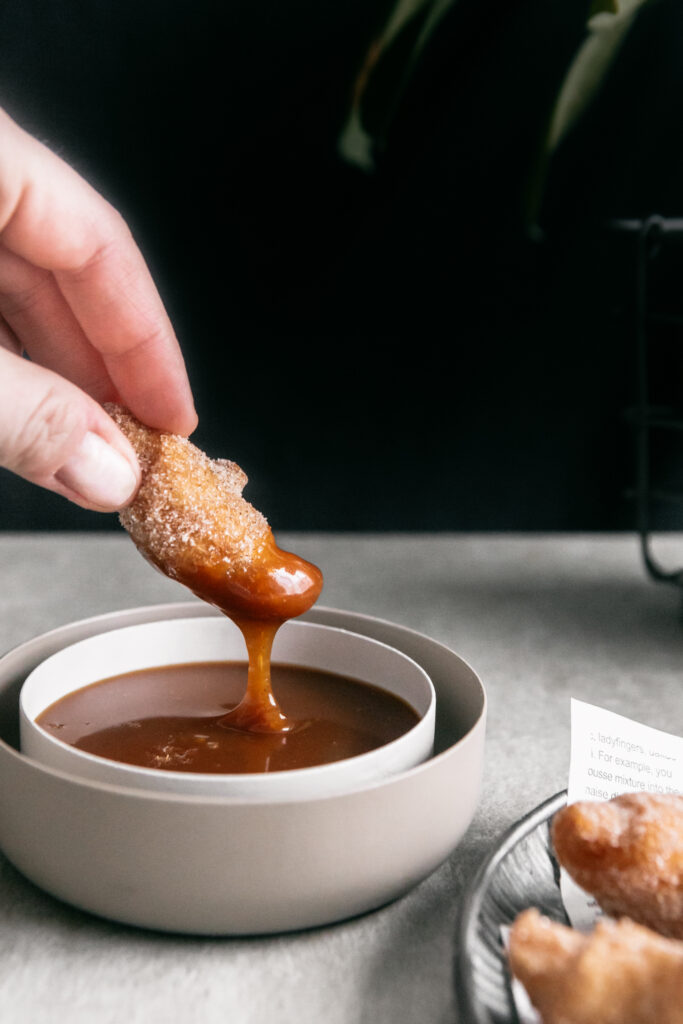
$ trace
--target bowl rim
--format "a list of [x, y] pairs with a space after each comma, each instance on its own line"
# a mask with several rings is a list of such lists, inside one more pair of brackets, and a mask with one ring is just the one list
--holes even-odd
[[[316, 630], [332, 630], [390, 652], [417, 670], [429, 693], [428, 706], [422, 714], [413, 707], [418, 719], [408, 730], [386, 743], [355, 756], [308, 767], [262, 773], [192, 773], [151, 768], [119, 761], [84, 751], [64, 741], [44, 728], [25, 710], [24, 699], [27, 685], [38, 669], [64, 652], [85, 643], [130, 629], [140, 629], [161, 624], [207, 621], [222, 623], [224, 616], [207, 615], [153, 620], [123, 626], [100, 633], [94, 633], [61, 647], [39, 663], [24, 680], [19, 693], [19, 711], [20, 721], [39, 733], [43, 740], [59, 748], [76, 762], [97, 765], [104, 762], [111, 772], [122, 773], [122, 782], [127, 776], [152, 780], [184, 782], [207, 786], [207, 792], [235, 784], [259, 790], [281, 781], [291, 781], [292, 785], [304, 784], [309, 779], [325, 779], [356, 767], [360, 769], [376, 760], [382, 760], [382, 752], [387, 757], [400, 746], [410, 742], [416, 731], [433, 733], [436, 698], [434, 685], [428, 673], [416, 660], [397, 648], [374, 638], [342, 627], [294, 619], [288, 621], [295, 630], [302, 626]], [[91, 684], [86, 683], [66, 692], [70, 693], [101, 681], [96, 680]], [[351, 781], [354, 790], [364, 783]], [[180, 661], [172, 664], [185, 664], [190, 662]], [[37, 714], [42, 714], [47, 708], [42, 708]], [[242, 799], [251, 799], [247, 794]]]
[[[456, 751], [471, 744], [479, 732], [484, 731], [488, 713], [488, 696], [479, 676], [466, 659], [446, 645], [411, 627], [372, 615], [324, 605], [317, 605], [301, 616], [302, 620], [328, 622], [338, 616], [350, 617], [360, 622], [398, 629], [412, 637], [456, 657], [470, 673], [478, 688], [479, 711], [467, 731], [456, 741], [413, 768], [362, 785], [350, 792], [303, 797], [284, 798], [271, 802], [263, 801], [256, 803], [248, 798], [213, 795], [183, 794], [160, 790], [153, 791], [100, 781], [86, 779], [65, 770], [49, 767], [27, 756], [0, 736], [0, 753], [39, 773], [56, 777], [69, 784], [121, 798], [176, 803], [187, 803], [198, 807], [207, 804], [218, 807], [237, 806], [259, 813], [265, 808], [298, 803], [312, 804], [331, 801], [345, 801], [365, 792], [401, 784], [404, 780], [416, 777], [450, 759]], [[97, 626], [105, 622], [132, 621], [153, 621], [167, 617], [178, 618], [187, 615], [220, 615], [219, 610], [213, 610], [198, 600], [194, 601], [155, 603], [114, 610], [67, 622], [23, 641], [0, 655], [0, 677], [8, 662], [20, 662], [27, 650], [36, 645], [49, 645], [60, 636]]]

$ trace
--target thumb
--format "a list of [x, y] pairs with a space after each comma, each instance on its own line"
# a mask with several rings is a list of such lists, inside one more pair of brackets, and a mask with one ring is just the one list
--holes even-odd
[[140, 472], [133, 448], [99, 404], [61, 376], [0, 347], [0, 464], [29, 481], [62, 495], [80, 506], [97, 511], [114, 511], [126, 505], [133, 497], [139, 484]]

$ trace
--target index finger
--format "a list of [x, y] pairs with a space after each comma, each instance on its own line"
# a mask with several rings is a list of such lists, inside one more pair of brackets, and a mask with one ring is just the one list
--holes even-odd
[[58, 285], [89, 341], [101, 354], [109, 374], [123, 401], [137, 417], [150, 426], [182, 434], [189, 434], [196, 425], [196, 417], [183, 357], [171, 324], [145, 262], [124, 222], [116, 217], [102, 217], [90, 237], [91, 252], [82, 264], [53, 271]]
[[5, 245], [28, 262], [51, 272], [90, 344], [100, 353], [121, 399], [138, 418], [152, 427], [188, 435], [196, 425], [196, 415], [181, 350], [166, 311], [141, 253], [121, 215], [77, 173], [0, 111], [0, 232]]

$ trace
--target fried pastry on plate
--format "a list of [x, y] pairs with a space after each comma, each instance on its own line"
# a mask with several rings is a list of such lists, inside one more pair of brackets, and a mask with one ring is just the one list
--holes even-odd
[[519, 915], [511, 930], [509, 940], [509, 959], [512, 972], [522, 983], [545, 1024], [683, 1024], [683, 942], [667, 939], [627, 919], [618, 922], [601, 920], [589, 936], [541, 916], [537, 910], [531, 909]]
[[552, 827], [552, 841], [559, 862], [579, 886], [592, 895], [607, 914], [615, 917], [626, 916], [667, 936], [683, 939], [683, 796], [628, 793], [604, 802], [577, 802], [566, 807], [555, 816]]

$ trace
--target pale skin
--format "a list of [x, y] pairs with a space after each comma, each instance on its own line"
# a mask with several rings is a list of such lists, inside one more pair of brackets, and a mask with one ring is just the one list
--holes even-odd
[[124, 404], [146, 425], [187, 436], [194, 430], [197, 420], [183, 358], [171, 324], [142, 255], [120, 214], [68, 165], [22, 129], [0, 109], [0, 465], [82, 506], [97, 511], [115, 511], [130, 502], [139, 484], [140, 472], [133, 448], [99, 404], [112, 401]]

